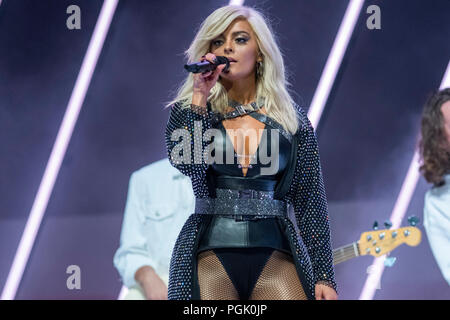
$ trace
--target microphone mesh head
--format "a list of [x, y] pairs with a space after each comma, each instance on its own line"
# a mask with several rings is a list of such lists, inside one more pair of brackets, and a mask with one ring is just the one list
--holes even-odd
[[230, 64], [229, 58], [228, 60], [226, 57], [222, 56], [216, 56], [216, 65], [225, 64], [226, 64], [226, 66], [223, 70], [222, 72], [227, 72], [229, 68]]

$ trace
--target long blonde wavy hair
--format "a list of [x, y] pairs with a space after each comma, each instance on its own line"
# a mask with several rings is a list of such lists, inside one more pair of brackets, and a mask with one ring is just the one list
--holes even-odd
[[[256, 36], [256, 40], [263, 59], [263, 71], [261, 76], [256, 78], [256, 97], [265, 97], [265, 108], [268, 116], [281, 124], [285, 130], [293, 134], [297, 131], [299, 123], [294, 105], [294, 101], [288, 91], [289, 84], [286, 76], [283, 58], [271, 28], [263, 14], [256, 9], [244, 6], [227, 5], [218, 9], [211, 13], [201, 25], [190, 47], [184, 52], [189, 64], [197, 61], [210, 50], [211, 41], [223, 33], [236, 18], [245, 18], [252, 28]], [[208, 99], [211, 104], [211, 111], [224, 114], [228, 103], [227, 91], [219, 79], [211, 90]], [[166, 108], [177, 102], [182, 103], [183, 107], [188, 107], [192, 100], [194, 74], [190, 73], [178, 89], [175, 97], [165, 105]]]

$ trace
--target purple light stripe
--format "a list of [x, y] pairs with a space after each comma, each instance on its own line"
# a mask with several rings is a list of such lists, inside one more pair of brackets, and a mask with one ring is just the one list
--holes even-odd
[[351, 0], [349, 3], [339, 29], [328, 58], [312, 100], [308, 113], [308, 117], [310, 120], [313, 127], [316, 128], [319, 122], [329, 95], [332, 88], [350, 39], [364, 3], [364, 0]]
[[117, 300], [124, 300], [125, 296], [127, 295], [129, 290], [128, 289], [127, 287], [123, 285], [120, 292], [118, 297]]
[[[395, 229], [399, 228], [408, 208], [420, 176], [419, 169], [419, 154], [417, 149], [416, 149], [409, 167], [408, 171], [401, 188], [399, 195], [392, 211], [390, 219], [392, 223], [392, 228]], [[359, 298], [359, 300], [373, 300], [378, 283], [380, 283], [384, 268], [384, 263], [385, 255], [374, 259], [371, 269], [371, 272], [367, 278]], [[450, 87], [450, 60], [440, 86], [440, 90]]]
[[229, 5], [243, 5], [244, 1], [245, 0], [230, 0], [229, 3]]
[[1, 300], [10, 300], [14, 299], [22, 278], [30, 254], [50, 197], [63, 159], [82, 105], [93, 73], [118, 2], [118, 0], [105, 0], [98, 19], [79, 73], [62, 122], [41, 182], [17, 250], [5, 285], [2, 292]]

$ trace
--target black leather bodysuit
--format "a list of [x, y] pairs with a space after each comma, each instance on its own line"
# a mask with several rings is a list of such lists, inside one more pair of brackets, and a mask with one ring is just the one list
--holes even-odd
[[[262, 137], [255, 153], [256, 159], [247, 170], [246, 176], [244, 176], [242, 170], [238, 165], [237, 154], [234, 149], [230, 138], [221, 122], [214, 127], [222, 132], [221, 137], [214, 136], [216, 162], [212, 164], [210, 174], [214, 175], [214, 180], [217, 188], [239, 190], [246, 190], [250, 189], [264, 191], [274, 191], [276, 183], [280, 180], [287, 166], [291, 148], [290, 142], [281, 134], [277, 134], [278, 130], [266, 122], [264, 117], [254, 113], [250, 115], [259, 120], [265, 122], [265, 133]], [[272, 217], [262, 219], [244, 215], [239, 218], [227, 216], [214, 216], [208, 228], [199, 243], [198, 252], [211, 249], [226, 248], [251, 248], [262, 247], [276, 249], [291, 254], [291, 250], [276, 218]], [[234, 164], [226, 164], [227, 151], [231, 152], [233, 157], [228, 154], [228, 159], [234, 158]], [[217, 155], [222, 151], [222, 165]], [[271, 173], [260, 169], [268, 170], [272, 165]], [[272, 153], [278, 157], [271, 157]], [[273, 161], [268, 161], [269, 157]]]

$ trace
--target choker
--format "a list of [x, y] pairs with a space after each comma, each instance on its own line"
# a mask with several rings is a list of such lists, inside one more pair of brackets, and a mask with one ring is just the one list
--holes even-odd
[[248, 114], [254, 112], [258, 110], [263, 106], [265, 102], [265, 98], [263, 97], [258, 97], [257, 102], [252, 102], [249, 104], [244, 105], [237, 102], [231, 99], [228, 100], [228, 105], [235, 109], [236, 110], [234, 110], [224, 115], [220, 114], [216, 114], [214, 115], [212, 120], [215, 122], [220, 122], [220, 121]]
[[247, 110], [251, 111], [249, 112], [256, 111], [259, 109], [264, 105], [265, 99], [264, 97], [257, 97], [257, 102], [255, 101], [245, 105], [231, 99], [228, 99], [228, 105], [238, 111], [238, 113], [243, 113]]

